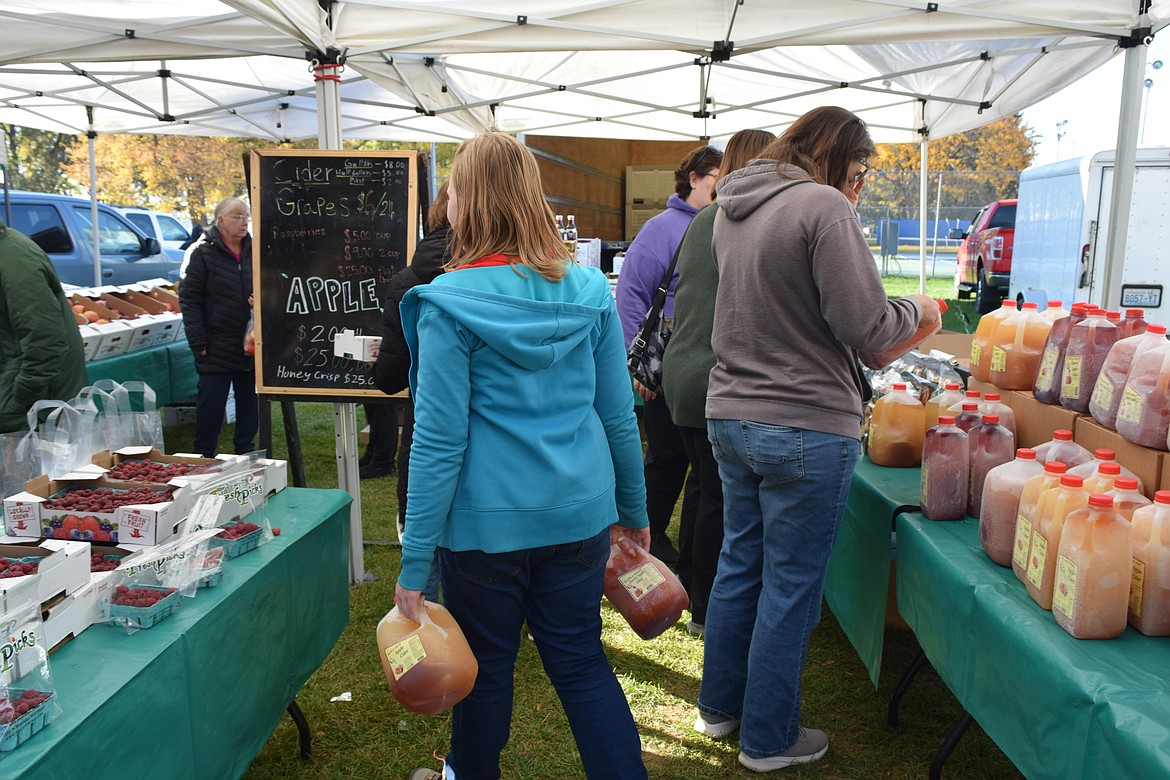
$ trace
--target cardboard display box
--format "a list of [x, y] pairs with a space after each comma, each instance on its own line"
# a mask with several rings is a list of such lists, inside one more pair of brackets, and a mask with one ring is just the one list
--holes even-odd
[[151, 545], [158, 544], [170, 538], [179, 530], [189, 507], [189, 490], [183, 486], [174, 488], [171, 501], [159, 503], [121, 506], [111, 513], [96, 512], [78, 513], [63, 509], [48, 508], [43, 505], [48, 498], [68, 488], [93, 488], [106, 487], [121, 491], [144, 484], [106, 480], [103, 476], [75, 475], [54, 481], [44, 474], [28, 482], [25, 491], [4, 499], [5, 527], [6, 534], [22, 537], [118, 542], [129, 541]]
[[1045, 404], [1036, 400], [1031, 391], [1001, 391], [1002, 399], [1014, 412], [1018, 447], [1035, 447], [1052, 440], [1054, 430], [1062, 429], [1071, 431], [1075, 433], [1077, 420], [1085, 415], [1066, 409], [1062, 406]]
[[101, 336], [101, 342], [93, 359], [98, 360], [125, 354], [130, 342], [130, 336], [134, 330], [133, 326], [119, 320], [102, 323], [96, 323], [90, 326]]
[[[242, 465], [236, 457], [221, 459], [204, 458], [196, 455], [168, 455], [158, 450], [145, 446], [133, 446], [122, 448], [113, 452], [104, 450], [91, 456], [91, 463], [107, 471], [127, 460], [143, 460], [156, 463], [185, 465], [204, 468], [205, 472], [226, 473], [240, 469]], [[141, 484], [159, 487], [187, 485], [185, 476], [176, 477], [164, 484], [143, 482]]]
[[90, 544], [83, 542], [47, 539], [39, 543], [21, 543], [0, 545], [0, 557], [11, 558], [39, 558], [37, 574], [0, 580], [0, 614], [22, 602], [45, 603], [59, 596], [71, 594], [89, 582]]
[[1074, 441], [1092, 452], [1099, 448], [1115, 450], [1117, 461], [1140, 478], [1142, 482], [1142, 492], [1148, 497], [1152, 497], [1160, 483], [1166, 453], [1134, 444], [1125, 439], [1121, 435], [1102, 426], [1092, 416], [1082, 415], [1077, 419], [1074, 431]]
[[969, 365], [971, 346], [974, 335], [942, 330], [928, 338], [917, 347], [918, 351], [928, 353], [932, 350], [937, 350], [954, 356], [958, 363], [965, 368]]
[[92, 326], [88, 324], [79, 325], [79, 330], [82, 340], [85, 360], [90, 361], [95, 359], [101, 346], [102, 338], [101, 333]]

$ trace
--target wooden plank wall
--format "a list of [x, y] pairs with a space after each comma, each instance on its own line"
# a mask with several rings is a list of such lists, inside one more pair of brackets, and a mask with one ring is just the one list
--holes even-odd
[[631, 165], [656, 165], [675, 166], [693, 149], [703, 144], [699, 141], [670, 142], [538, 136], [528, 135], [523, 138], [536, 157], [547, 197], [555, 213], [574, 214], [581, 238], [598, 238], [609, 241], [620, 241], [624, 239], [625, 199], [625, 167]]

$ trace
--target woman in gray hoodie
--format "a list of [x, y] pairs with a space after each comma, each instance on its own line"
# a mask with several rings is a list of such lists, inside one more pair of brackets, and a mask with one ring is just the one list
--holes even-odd
[[923, 295], [889, 301], [853, 206], [875, 148], [863, 121], [843, 108], [823, 107], [803, 115], [753, 163], [720, 181], [712, 250], [719, 276], [711, 344], [717, 361], [710, 373], [706, 407], [708, 433], [723, 483], [725, 539], [707, 612], [704, 667], [695, 728], [702, 733], [721, 738], [740, 728], [740, 763], [759, 773], [817, 760], [827, 752], [827, 735], [800, 724], [800, 681], [811, 632], [819, 620], [825, 568], [846, 504], [852, 472], [859, 453], [864, 399], [869, 387], [858, 365], [858, 352], [882, 351], [911, 337], [922, 321], [939, 318], [937, 303]]

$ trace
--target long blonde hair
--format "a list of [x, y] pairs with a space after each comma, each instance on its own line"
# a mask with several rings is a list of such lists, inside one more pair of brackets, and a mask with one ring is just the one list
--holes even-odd
[[504, 133], [492, 132], [464, 141], [457, 148], [451, 172], [450, 185], [456, 195], [457, 212], [452, 225], [454, 232], [452, 257], [446, 267], [452, 270], [493, 254], [504, 254], [533, 269], [550, 281], [559, 281], [567, 272], [567, 265], [572, 259], [558, 232], [552, 210], [544, 199], [540, 175], [534, 155], [515, 138]]

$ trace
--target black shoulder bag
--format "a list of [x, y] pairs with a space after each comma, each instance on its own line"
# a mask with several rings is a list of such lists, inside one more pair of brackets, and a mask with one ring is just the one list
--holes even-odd
[[671, 328], [662, 316], [670, 282], [674, 274], [682, 244], [681, 240], [649, 307], [627, 352], [627, 365], [632, 376], [649, 390], [656, 393], [660, 391], [662, 379], [662, 362], [666, 347], [671, 335]]

